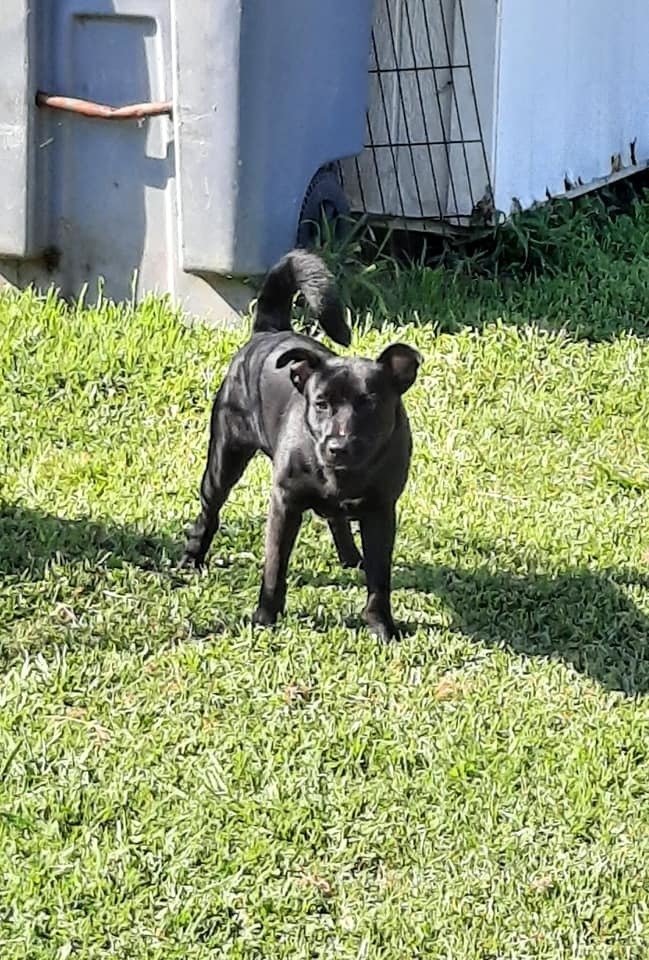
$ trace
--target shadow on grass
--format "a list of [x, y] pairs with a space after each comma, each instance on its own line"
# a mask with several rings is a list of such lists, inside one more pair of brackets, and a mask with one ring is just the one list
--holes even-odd
[[[126, 564], [155, 573], [164, 574], [174, 570], [181, 555], [184, 542], [184, 524], [179, 518], [176, 536], [149, 533], [135, 526], [105, 523], [87, 518], [71, 519], [43, 513], [20, 505], [0, 503], [0, 585], [4, 576], [20, 576], [29, 581], [42, 580], [49, 564], [85, 562], [116, 569]], [[232, 521], [226, 516], [215, 539], [208, 566], [226, 567], [237, 562], [237, 555], [254, 552], [259, 558], [260, 568], [263, 558], [263, 542], [264, 518], [256, 516]], [[187, 571], [181, 575], [185, 578], [190, 575]]]
[[[632, 696], [649, 693], [649, 618], [636, 606], [628, 591], [633, 588], [649, 589], [649, 576], [632, 570], [591, 571], [587, 569], [568, 570], [555, 576], [536, 574], [518, 577], [515, 573], [478, 568], [441, 567], [421, 563], [396, 566], [393, 578], [394, 590], [438, 595], [450, 611], [452, 627], [488, 645], [505, 648], [524, 656], [559, 657], [606, 688]], [[19, 505], [0, 505], [0, 577], [22, 577], [32, 581], [42, 578], [53, 559], [68, 563], [85, 562], [117, 567], [126, 563], [148, 571], [169, 573], [180, 555], [182, 528], [177, 539], [149, 535], [129, 526], [106, 525], [85, 519], [70, 520], [42, 514]], [[221, 535], [225, 549], [218, 553], [221, 564], [235, 543], [237, 554], [250, 547], [261, 558], [261, 518], [251, 518], [247, 523], [224, 524]], [[340, 569], [331, 551], [332, 574], [313, 576], [293, 564], [293, 584], [347, 587], [361, 585], [360, 574]]]
[[451, 614], [451, 627], [488, 645], [501, 647], [523, 656], [559, 657], [606, 688], [632, 696], [649, 693], [649, 619], [637, 606], [627, 592], [630, 587], [649, 589], [649, 579], [646, 574], [628, 570], [592, 571], [584, 568], [570, 569], [553, 576], [534, 574], [523, 576], [479, 567], [470, 569], [436, 567], [424, 563], [395, 569], [394, 589], [436, 594], [441, 598]]
[[566, 332], [573, 340], [609, 341], [627, 333], [649, 338], [648, 258], [649, 246], [649, 175], [645, 172], [573, 201], [560, 198], [507, 219], [494, 228], [481, 228], [454, 239], [412, 231], [408, 233], [360, 221], [338, 253], [323, 247], [339, 279], [345, 300], [362, 316], [370, 315], [378, 328], [387, 322], [423, 324], [434, 322], [439, 332], [456, 333], [468, 327], [480, 331], [496, 322], [515, 327], [533, 325], [550, 332]]
[[[450, 614], [451, 628], [484, 644], [509, 650], [520, 656], [559, 658], [608, 689], [631, 697], [649, 693], [649, 619], [627, 592], [634, 588], [649, 590], [649, 575], [629, 569], [591, 571], [586, 568], [568, 569], [556, 575], [530, 574], [523, 576], [507, 571], [495, 571], [479, 566], [473, 568], [447, 567], [418, 563], [409, 565], [396, 564], [393, 573], [393, 590], [435, 595], [440, 598]], [[336, 586], [343, 588], [361, 584], [358, 572], [345, 570], [313, 575], [295, 570], [296, 582], [325, 587]], [[422, 629], [438, 629], [438, 624], [401, 623], [402, 635], [408, 636]], [[361, 618], [349, 618], [345, 624], [351, 628], [362, 627]]]
[[94, 563], [105, 561], [108, 566], [120, 566], [125, 562], [147, 570], [160, 570], [168, 558], [175, 559], [179, 551], [178, 545], [170, 538], [149, 535], [133, 527], [103, 524], [86, 518], [68, 519], [46, 514], [14, 504], [0, 504], [0, 578], [9, 575], [23, 575], [28, 581], [43, 578], [48, 564], [55, 560], [66, 563], [85, 560]]

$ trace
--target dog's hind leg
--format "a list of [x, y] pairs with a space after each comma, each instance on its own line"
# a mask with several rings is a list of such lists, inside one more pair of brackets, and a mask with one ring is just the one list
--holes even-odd
[[349, 521], [343, 518], [338, 518], [327, 521], [329, 526], [334, 542], [338, 556], [342, 566], [348, 568], [361, 568], [363, 565], [363, 558], [355, 543]]
[[255, 447], [242, 442], [236, 418], [219, 405], [217, 399], [212, 417], [211, 431], [207, 462], [201, 482], [200, 493], [201, 510], [196, 520], [189, 530], [180, 567], [201, 567], [219, 525], [219, 513], [231, 490], [243, 474], [247, 465], [255, 452]]

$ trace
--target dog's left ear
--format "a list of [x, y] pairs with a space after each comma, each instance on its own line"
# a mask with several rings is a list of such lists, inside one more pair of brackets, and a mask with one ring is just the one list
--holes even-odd
[[399, 394], [405, 393], [415, 381], [422, 358], [418, 351], [404, 344], [398, 343], [389, 346], [380, 355], [377, 362], [385, 366], [391, 375], [395, 388]]
[[292, 348], [279, 356], [276, 362], [276, 368], [281, 368], [291, 363], [290, 375], [291, 381], [299, 392], [303, 393], [306, 383], [313, 372], [322, 365], [322, 357], [316, 353], [307, 349], [301, 348]]

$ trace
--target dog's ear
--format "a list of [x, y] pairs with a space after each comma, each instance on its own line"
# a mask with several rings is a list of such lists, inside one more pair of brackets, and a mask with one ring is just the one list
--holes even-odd
[[291, 363], [290, 376], [291, 380], [294, 386], [302, 393], [308, 380], [312, 373], [322, 365], [322, 357], [315, 352], [304, 348], [292, 348], [279, 356], [276, 362], [276, 367], [281, 368]]
[[379, 357], [377, 362], [385, 366], [389, 372], [396, 390], [400, 394], [405, 393], [415, 381], [422, 358], [418, 351], [404, 344], [396, 343], [386, 348]]

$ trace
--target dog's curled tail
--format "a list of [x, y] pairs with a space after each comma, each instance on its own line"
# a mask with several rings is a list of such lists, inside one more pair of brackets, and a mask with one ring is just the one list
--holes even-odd
[[337, 343], [347, 346], [351, 339], [350, 331], [345, 321], [342, 306], [337, 293], [333, 276], [321, 258], [315, 254], [301, 250], [293, 250], [284, 256], [266, 275], [256, 305], [253, 332], [291, 330], [291, 312], [293, 297], [298, 290], [302, 293], [314, 317], [329, 336]]

